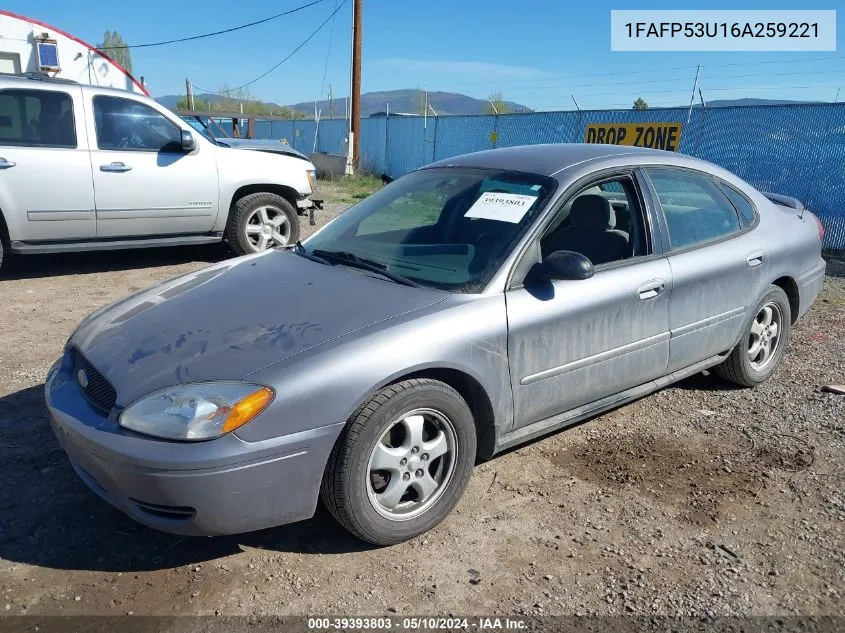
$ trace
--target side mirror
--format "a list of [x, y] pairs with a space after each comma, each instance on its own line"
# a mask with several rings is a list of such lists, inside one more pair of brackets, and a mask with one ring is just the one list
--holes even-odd
[[181, 148], [183, 152], [188, 153], [194, 151], [196, 148], [196, 141], [193, 135], [190, 131], [182, 130], [181, 133]]
[[537, 283], [548, 283], [553, 280], [581, 280], [591, 278], [594, 274], [594, 268], [592, 262], [582, 254], [570, 251], [561, 250], [549, 254], [541, 263], [534, 265], [529, 276]]

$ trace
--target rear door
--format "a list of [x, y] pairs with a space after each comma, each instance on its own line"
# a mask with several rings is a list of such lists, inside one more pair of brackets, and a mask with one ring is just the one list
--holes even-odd
[[12, 241], [37, 242], [52, 240], [76, 240], [94, 237], [96, 233], [91, 165], [86, 143], [85, 123], [81, 105], [81, 87], [62, 84], [54, 89], [0, 89], [0, 203]]
[[212, 230], [218, 211], [219, 187], [216, 161], [212, 146], [197, 138], [197, 149], [190, 153], [181, 151], [181, 127], [151, 106], [138, 100], [110, 95], [94, 94], [89, 106], [93, 114], [91, 140], [98, 237], [132, 237], [204, 233]]
[[682, 369], [695, 363], [728, 351], [736, 344], [748, 312], [758, 300], [768, 261], [766, 244], [748, 220], [742, 217], [723, 191], [708, 175], [694, 170], [672, 167], [644, 168], [662, 212], [660, 220], [669, 241], [669, 261], [674, 282], [669, 305], [669, 320], [671, 332], [669, 372]]
[[532, 257], [545, 257], [559, 249], [582, 253], [595, 263], [595, 276], [582, 280], [558, 280], [545, 284], [524, 283], [507, 291], [508, 351], [514, 401], [515, 427], [524, 426], [576, 408], [658, 378], [665, 373], [669, 357], [669, 300], [673, 277], [667, 260], [652, 243], [650, 217], [633, 172], [609, 173], [595, 180], [578, 184], [547, 227]]

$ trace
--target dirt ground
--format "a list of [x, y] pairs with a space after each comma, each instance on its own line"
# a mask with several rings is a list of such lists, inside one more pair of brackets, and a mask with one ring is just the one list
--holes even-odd
[[[180, 537], [156, 532], [132, 522], [89, 492], [75, 476], [51, 432], [42, 398], [43, 377], [75, 326], [87, 313], [129, 292], [228, 256], [222, 246], [11, 259], [0, 278], [0, 614], [225, 614], [498, 614], [845, 615], [845, 397], [821, 392], [822, 385], [845, 382], [845, 267], [834, 265], [815, 308], [794, 328], [790, 349], [774, 379], [756, 390], [736, 390], [712, 375], [700, 375], [571, 430], [532, 443], [476, 467], [467, 492], [456, 511], [437, 530], [405, 544], [376, 550], [350, 538], [322, 509], [311, 521], [240, 536], [210, 539]], [[336, 203], [317, 216], [325, 218], [344, 208]]]

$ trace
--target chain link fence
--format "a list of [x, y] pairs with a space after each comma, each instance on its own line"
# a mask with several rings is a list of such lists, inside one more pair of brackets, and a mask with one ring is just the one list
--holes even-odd
[[[683, 122], [679, 151], [717, 164], [731, 171], [761, 190], [797, 197], [819, 216], [826, 229], [825, 246], [832, 249], [845, 249], [845, 107], [844, 103], [704, 108], [684, 108], [632, 110], [575, 111], [469, 116], [411, 117], [382, 117], [361, 120], [360, 163], [365, 170], [397, 177], [435, 161], [466, 153], [501, 147], [545, 143], [583, 142], [586, 125], [608, 123]], [[256, 123], [256, 136], [260, 138], [285, 138], [297, 150], [310, 154], [314, 148], [323, 152], [345, 154], [348, 121], [334, 119], [321, 121], [318, 127], [314, 121], [265, 121]]]

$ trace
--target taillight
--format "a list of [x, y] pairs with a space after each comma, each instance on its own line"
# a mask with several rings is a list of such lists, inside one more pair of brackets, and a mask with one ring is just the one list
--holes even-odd
[[819, 219], [814, 213], [813, 217], [817, 225], [819, 238], [820, 241], [823, 241], [825, 230], [823, 225]]

